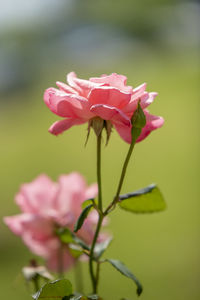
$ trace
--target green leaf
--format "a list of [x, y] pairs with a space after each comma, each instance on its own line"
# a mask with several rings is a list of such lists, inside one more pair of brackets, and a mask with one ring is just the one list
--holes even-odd
[[33, 294], [33, 299], [36, 300], [44, 299], [49, 300], [64, 299], [62, 298], [66, 299], [66, 297], [71, 295], [72, 293], [72, 285], [70, 281], [66, 279], [62, 279], [60, 280], [56, 280], [52, 282], [45, 284], [34, 296]]
[[84, 241], [79, 238], [72, 232], [67, 228], [61, 228], [56, 231], [57, 236], [59, 237], [62, 242], [69, 245], [69, 244], [73, 244], [74, 243], [80, 245], [83, 249], [88, 250], [90, 250], [90, 248]]
[[82, 226], [90, 211], [93, 206], [93, 204], [90, 204], [86, 206], [81, 213], [74, 227], [74, 232], [77, 232]]
[[71, 243], [75, 242], [74, 241], [73, 233], [67, 228], [59, 228], [56, 232], [56, 233], [59, 237], [62, 242], [66, 244]]
[[108, 262], [116, 269], [122, 274], [127, 277], [131, 279], [136, 283], [137, 287], [137, 292], [138, 296], [142, 293], [143, 289], [143, 288], [139, 281], [135, 276], [121, 261], [112, 259], [107, 259], [106, 261]]
[[161, 211], [165, 210], [166, 206], [166, 204], [162, 195], [159, 189], [155, 184], [152, 184], [147, 187], [134, 192], [123, 195], [120, 195], [119, 198], [120, 200], [119, 205], [121, 208], [134, 213], [149, 213]]
[[83, 253], [83, 251], [81, 247], [77, 245], [73, 244], [69, 244], [68, 247], [69, 245], [69, 251], [74, 258], [76, 258], [80, 257]]
[[86, 206], [87, 206], [91, 204], [94, 204], [94, 201], [96, 204], [96, 200], [95, 202], [94, 198], [90, 198], [90, 199], [85, 200], [82, 204], [81, 206], [83, 210]]
[[112, 238], [108, 238], [108, 239], [100, 243], [97, 243], [94, 250], [95, 256], [96, 258], [100, 258], [105, 251], [108, 247], [110, 244], [112, 240]]

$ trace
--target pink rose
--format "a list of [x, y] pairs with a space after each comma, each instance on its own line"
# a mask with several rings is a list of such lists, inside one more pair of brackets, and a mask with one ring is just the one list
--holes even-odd
[[141, 134], [137, 141], [138, 142], [142, 140], [150, 134], [150, 132], [162, 126], [164, 121], [162, 117], [150, 115], [146, 107], [152, 103], [157, 94], [153, 92], [151, 93], [145, 92], [146, 84], [143, 84], [134, 89], [130, 86], [126, 86], [126, 78], [125, 76], [114, 73], [110, 75], [103, 75], [98, 78], [91, 78], [88, 80], [78, 79], [75, 73], [71, 72], [67, 76], [68, 85], [61, 82], [56, 83], [59, 89], [54, 88], [50, 88], [45, 91], [44, 100], [46, 104], [52, 112], [65, 119], [56, 122], [51, 126], [49, 130], [52, 134], [57, 135], [68, 129], [74, 125], [78, 125], [88, 122], [91, 124], [92, 120], [97, 117], [105, 121], [107, 127], [114, 126], [119, 134], [126, 142], [131, 143], [131, 118], [137, 107], [137, 104], [140, 99], [141, 108], [144, 110], [146, 117], [146, 125], [142, 130]]
[[[97, 194], [97, 185], [95, 184], [88, 187], [83, 177], [77, 173], [72, 173], [68, 175], [61, 175], [58, 180], [58, 182], [53, 182], [47, 175], [40, 175], [30, 183], [26, 183], [21, 186], [20, 190], [15, 199], [20, 208], [22, 213], [18, 215], [4, 218], [4, 221], [15, 234], [20, 236], [24, 242], [32, 252], [46, 259], [48, 266], [51, 270], [58, 270], [58, 254], [61, 247], [61, 243], [55, 233], [56, 228], [61, 227], [66, 227], [73, 231], [74, 225], [82, 210], [81, 205], [83, 201], [90, 198], [94, 198]], [[95, 210], [89, 214], [82, 227], [78, 232], [77, 236], [90, 245], [94, 235], [95, 224], [97, 223], [97, 215]], [[69, 268], [74, 262], [74, 259], [71, 255], [66, 244], [63, 249], [63, 265], [65, 270]]]

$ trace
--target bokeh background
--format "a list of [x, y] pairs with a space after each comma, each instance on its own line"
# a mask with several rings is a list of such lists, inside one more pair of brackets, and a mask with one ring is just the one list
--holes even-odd
[[[120, 259], [134, 272], [144, 285], [142, 300], [198, 300], [200, 293], [200, 233], [199, 172], [199, 52], [200, 5], [199, 1], [163, 0], [97, 0], [0, 0], [0, 122], [1, 126], [0, 135], [0, 172], [1, 218], [20, 212], [14, 202], [14, 197], [21, 183], [30, 181], [41, 173], [46, 173], [55, 180], [61, 174], [77, 170], [84, 174], [90, 183], [95, 181], [95, 139], [92, 134], [85, 149], [84, 147], [87, 125], [77, 126], [57, 138], [47, 132], [50, 125], [58, 118], [49, 111], [43, 102], [43, 91], [50, 86], [55, 86], [55, 80], [65, 81], [65, 75], [73, 69], [82, 79], [107, 73], [116, 72], [127, 76], [129, 85], [136, 86], [147, 81], [149, 91], [157, 91], [159, 95], [149, 109], [153, 114], [162, 115], [165, 119], [164, 127], [154, 132], [144, 141], [137, 146], [130, 164], [122, 192], [129, 192], [154, 182], [158, 183], [165, 197], [168, 207], [165, 212], [148, 215], [136, 215], [123, 211], [116, 210], [111, 216], [110, 229], [116, 238], [105, 256]], [[0, 230], [0, 263], [1, 299], [30, 300], [29, 290], [25, 287], [20, 273], [21, 267], [27, 264], [32, 255], [19, 239], [12, 234], [1, 221]], [[128, 147], [114, 131], [108, 146], [103, 148], [103, 191], [105, 203], [109, 203], [115, 191], [123, 160]], [[136, 299], [135, 288], [131, 281], [122, 276], [106, 264], [102, 269], [100, 291], [105, 300], [120, 299], [123, 295], [129, 299]], [[86, 264], [83, 268], [85, 291], [91, 291]], [[66, 276], [74, 282], [74, 275], [72, 271]]]

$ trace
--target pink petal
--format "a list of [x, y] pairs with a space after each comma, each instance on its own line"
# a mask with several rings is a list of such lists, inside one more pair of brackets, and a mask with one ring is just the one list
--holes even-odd
[[89, 96], [88, 101], [89, 99], [90, 104], [94, 105], [95, 104], [105, 104], [111, 106], [113, 106], [120, 109], [127, 105], [129, 102], [131, 98], [131, 94], [122, 92], [115, 88], [104, 86], [103, 87], [93, 88], [90, 93]]
[[60, 243], [58, 239], [54, 237], [51, 237], [50, 239], [43, 241], [39, 241], [41, 240], [34, 239], [34, 237], [28, 233], [23, 235], [22, 238], [27, 247], [29, 248], [31, 252], [42, 257], [46, 259], [48, 259], [52, 252], [58, 251], [57, 252], [57, 254], [60, 246]]
[[136, 110], [138, 103], [139, 100], [141, 100], [141, 96], [142, 98], [145, 92], [146, 87], [146, 83], [143, 83], [143, 84], [139, 86], [133, 90], [133, 95], [131, 97], [131, 101], [123, 108], [123, 112], [127, 114], [131, 117], [135, 110]]
[[[71, 267], [72, 267], [75, 262], [75, 260], [70, 253], [67, 247], [63, 247], [62, 260], [62, 264], [63, 270], [67, 271]], [[52, 252], [47, 260], [47, 265], [49, 269], [49, 270], [57, 272], [59, 272], [59, 267], [60, 263], [58, 259], [59, 248], [57, 251], [52, 251]]]
[[146, 138], [151, 132], [152, 131], [157, 129], [163, 126], [164, 120], [163, 118], [159, 116], [155, 116], [150, 114], [146, 111], [145, 110], [146, 120], [146, 124], [144, 128], [143, 127], [142, 132], [140, 136], [137, 140], [137, 142], [139, 142]]
[[131, 131], [131, 126], [127, 127], [129, 126], [123, 126], [125, 125], [115, 123], [114, 126], [121, 138], [126, 142], [130, 144], [132, 140]]
[[68, 94], [69, 93], [74, 94], [78, 94], [77, 91], [66, 84], [62, 82], [58, 81], [57, 80], [56, 84], [59, 88], [62, 92], [63, 91]]
[[117, 73], [113, 73], [109, 75], [102, 75], [101, 77], [95, 78], [90, 78], [91, 83], [92, 82], [104, 84], [109, 84], [110, 87], [114, 87], [120, 90], [128, 93], [132, 92], [132, 87], [130, 86], [126, 86], [126, 82], [127, 80], [126, 76], [115, 74]]
[[78, 217], [82, 209], [81, 207], [81, 203], [85, 200], [85, 195], [86, 183], [84, 178], [78, 173], [75, 172], [68, 175], [63, 175], [59, 177], [58, 182], [59, 186], [59, 190], [57, 196], [57, 209], [60, 213], [60, 215], [63, 215], [67, 213], [70, 212], [73, 220], [74, 215]]
[[91, 185], [85, 190], [85, 199], [95, 198], [97, 196], [98, 192], [98, 186], [96, 183]]
[[77, 77], [75, 73], [74, 72], [70, 72], [67, 76], [67, 80], [71, 87], [72, 87], [82, 96], [87, 97], [88, 94], [91, 89], [97, 86], [98, 85], [87, 80], [79, 79]]
[[42, 174], [30, 183], [26, 183], [22, 185], [21, 186], [20, 191], [16, 196], [15, 198], [16, 202], [20, 207], [23, 212], [30, 213], [40, 213], [45, 212], [49, 209], [52, 209], [54, 206], [54, 201], [57, 188], [56, 184], [47, 176], [43, 174]]
[[23, 226], [22, 223], [25, 217], [26, 218], [28, 217], [24, 214], [19, 214], [21, 215], [17, 215], [9, 217], [4, 217], [3, 222], [4, 220], [4, 222], [14, 234], [18, 235], [22, 235], [23, 230]]
[[52, 112], [58, 115], [58, 116], [65, 117], [75, 118], [76, 117], [88, 118], [92, 115], [89, 112], [89, 105], [87, 99], [75, 94], [67, 94], [64, 92], [57, 89], [51, 88], [50, 88], [45, 91], [44, 98], [44, 100], [46, 104]]
[[102, 104], [96, 104], [91, 107], [91, 110], [95, 115], [100, 117], [105, 120], [109, 120], [112, 121], [113, 124], [119, 124], [127, 126], [125, 127], [130, 127], [131, 125], [130, 119], [120, 110], [118, 109], [117, 108]]
[[152, 103], [153, 103], [153, 102], [155, 98], [158, 94], [159, 93], [153, 92], [149, 92], [151, 93], [144, 92], [144, 93], [140, 98], [141, 102], [141, 106], [143, 109], [147, 107]]
[[86, 122], [85, 120], [77, 119], [66, 119], [58, 121], [53, 124], [52, 125], [49, 129], [49, 132], [55, 135], [58, 135], [62, 133], [66, 130], [67, 130], [73, 126], [75, 125], [79, 125], [84, 123]]

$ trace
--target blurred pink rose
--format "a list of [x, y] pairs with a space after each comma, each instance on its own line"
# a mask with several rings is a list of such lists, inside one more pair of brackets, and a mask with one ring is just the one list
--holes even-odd
[[[74, 225], [82, 210], [81, 204], [85, 199], [94, 198], [97, 194], [97, 185], [95, 184], [88, 187], [83, 177], [77, 173], [72, 173], [68, 175], [62, 175], [59, 177], [58, 182], [53, 182], [47, 175], [40, 175], [30, 183], [26, 183], [21, 186], [20, 190], [15, 199], [20, 208], [22, 213], [18, 215], [4, 218], [4, 221], [15, 234], [20, 236], [24, 242], [32, 252], [46, 259], [48, 267], [52, 270], [58, 270], [58, 254], [61, 244], [55, 233], [56, 228], [61, 227], [66, 227], [73, 231]], [[90, 213], [77, 235], [87, 243], [91, 244], [94, 233], [94, 226], [97, 222], [97, 218], [96, 211]], [[71, 255], [67, 246], [64, 246], [63, 251], [64, 270], [69, 268], [74, 263], [74, 259]]]
[[94, 118], [98, 117], [104, 120], [115, 128], [124, 141], [131, 143], [131, 118], [135, 110], [136, 110], [138, 101], [141, 100], [141, 106], [145, 113], [146, 117], [146, 125], [142, 130], [141, 134], [137, 141], [138, 142], [142, 140], [149, 135], [150, 132], [162, 126], [164, 121], [162, 117], [150, 115], [146, 108], [152, 103], [157, 94], [154, 92], [149, 93], [145, 91], [146, 87], [145, 83], [133, 89], [131, 86], [127, 86], [126, 83], [127, 78], [125, 76], [114, 73], [110, 75], [103, 75], [98, 78], [91, 78], [88, 80], [78, 79], [75, 73], [71, 72], [67, 76], [68, 85], [61, 82], [56, 83], [59, 89], [53, 88], [49, 88], [45, 91], [44, 100], [46, 104], [52, 112], [65, 119], [56, 122], [51, 126], [49, 130], [52, 134], [57, 135], [68, 129], [74, 125], [82, 124], [87, 122], [91, 123]]

